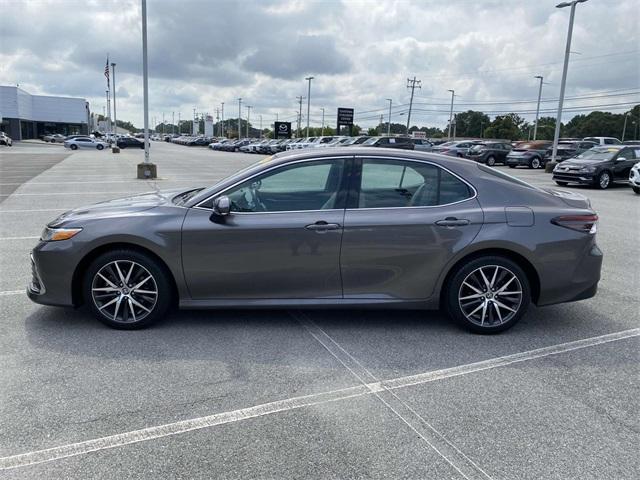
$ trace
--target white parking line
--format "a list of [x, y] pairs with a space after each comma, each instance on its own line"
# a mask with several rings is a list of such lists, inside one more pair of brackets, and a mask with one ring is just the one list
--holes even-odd
[[18, 295], [25, 294], [25, 290], [24, 289], [22, 290], [4, 291], [0, 291], [0, 296]]
[[36, 235], [37, 236], [29, 236], [9, 237], [0, 237], [0, 241], [4, 241], [5, 240], [9, 241], [14, 240], [24, 240], [39, 239], [40, 237]]
[[14, 209], [8, 210], [4, 209], [0, 209], [0, 214], [5, 213], [18, 213], [41, 212], [49, 212], [66, 211], [72, 209], [70, 208], [57, 208], [55, 209]]
[[550, 356], [607, 343], [639, 336], [640, 328], [623, 331], [555, 345], [460, 366], [428, 372], [422, 374], [363, 384], [353, 387], [286, 399], [217, 414], [150, 427], [71, 444], [4, 457], [0, 457], [0, 470], [17, 468], [61, 459], [97, 451], [179, 434], [191, 431], [311, 406], [353, 398], [378, 392], [382, 389], [398, 389], [500, 367], [516, 363]]
[[155, 193], [152, 191], [147, 190], [142, 192], [135, 192], [130, 190], [128, 191], [124, 191], [90, 192], [56, 192], [34, 193], [23, 193], [1, 194], [0, 197], [19, 196], [41, 196], [64, 195], [103, 195], [120, 194]]

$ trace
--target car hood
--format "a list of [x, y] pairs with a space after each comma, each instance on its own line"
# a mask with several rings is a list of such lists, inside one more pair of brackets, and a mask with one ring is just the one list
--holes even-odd
[[175, 196], [190, 189], [175, 189], [153, 192], [105, 201], [67, 211], [48, 224], [49, 227], [58, 227], [68, 223], [77, 221], [119, 217], [126, 215], [134, 215], [161, 205], [173, 205], [172, 200]]
[[596, 160], [576, 159], [570, 159], [572, 160], [567, 160], [563, 162], [563, 166], [567, 166], [565, 167], [571, 166], [582, 167], [590, 165], [596, 165], [604, 162], [607, 160]]

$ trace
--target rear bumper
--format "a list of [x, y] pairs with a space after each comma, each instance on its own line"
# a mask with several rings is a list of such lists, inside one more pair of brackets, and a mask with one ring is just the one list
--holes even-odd
[[528, 166], [530, 161], [530, 157], [517, 157], [515, 158], [511, 157], [507, 157], [506, 162], [505, 160], [506, 165], [513, 166]]

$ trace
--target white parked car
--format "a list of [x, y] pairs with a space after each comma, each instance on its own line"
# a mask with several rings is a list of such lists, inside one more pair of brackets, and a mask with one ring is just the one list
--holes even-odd
[[623, 143], [618, 139], [613, 137], [586, 137], [582, 139], [585, 141], [594, 142], [598, 145], [619, 145]]
[[640, 194], [640, 162], [637, 162], [631, 169], [629, 175], [629, 182], [633, 190], [636, 194]]
[[0, 132], [0, 145], [12, 146], [12, 139], [3, 132]]
[[64, 147], [72, 150], [76, 150], [80, 148], [84, 148], [102, 150], [110, 145], [106, 142], [86, 137], [78, 137], [64, 142]]

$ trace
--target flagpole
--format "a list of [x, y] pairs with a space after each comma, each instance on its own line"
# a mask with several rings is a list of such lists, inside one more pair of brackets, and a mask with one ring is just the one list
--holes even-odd
[[[114, 90], [113, 95], [113, 104], [114, 134], [118, 135], [117, 134], [117, 127], [116, 104], [116, 90], [115, 69], [116, 63], [112, 62], [111, 64], [113, 77], [113, 86]], [[112, 150], [115, 154], [120, 150], [116, 150], [117, 146], [117, 136], [113, 139], [115, 139], [115, 144]]]

